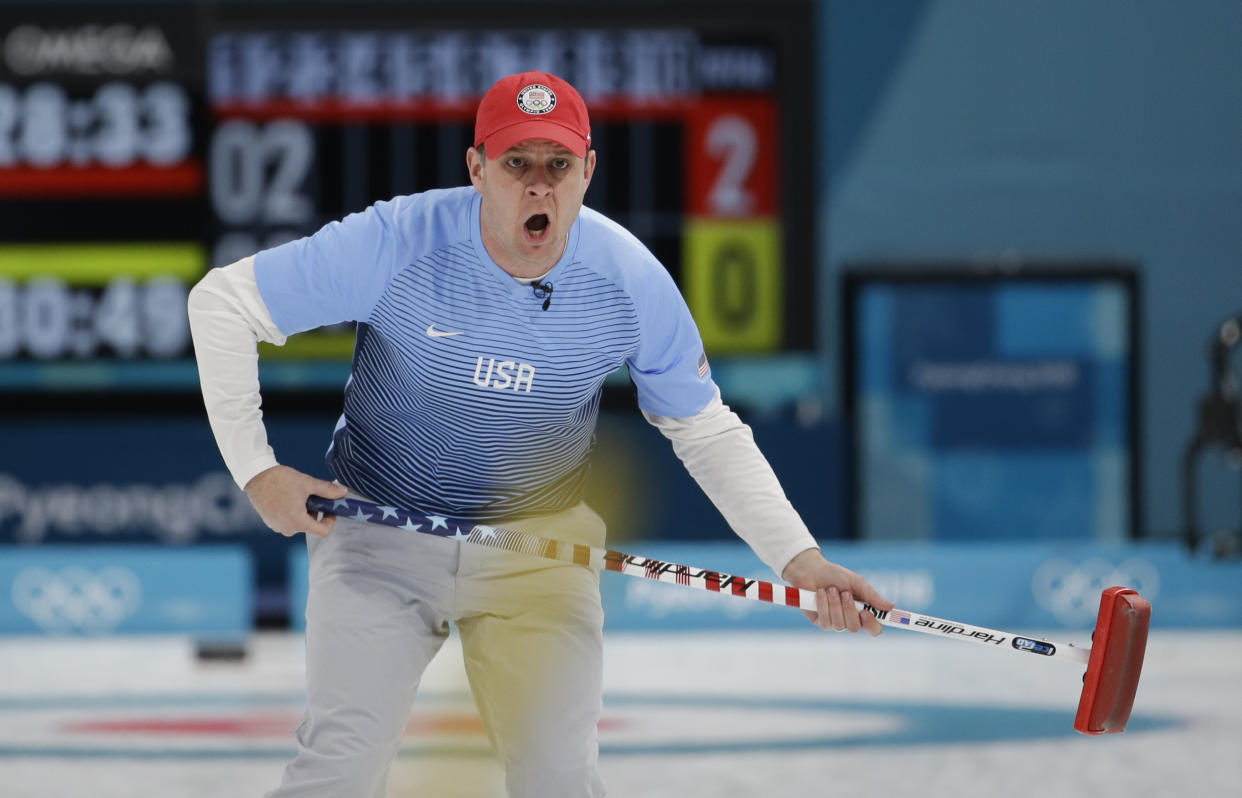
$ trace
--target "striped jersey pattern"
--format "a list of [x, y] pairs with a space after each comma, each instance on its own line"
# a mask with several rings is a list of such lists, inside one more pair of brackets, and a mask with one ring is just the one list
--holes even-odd
[[[554, 285], [547, 308], [530, 286], [519, 283], [493, 263], [478, 238], [478, 195], [469, 189], [416, 195], [414, 205], [374, 206], [299, 242], [259, 254], [255, 275], [274, 319], [284, 332], [356, 317], [358, 328], [353, 367], [344, 392], [344, 409], [326, 459], [338, 481], [384, 504], [485, 522], [562, 510], [579, 502], [593, 444], [603, 379], [628, 363], [642, 397], [662, 415], [694, 415], [715, 393], [709, 377], [699, 372], [702, 344], [676, 287], [653, 257], [624, 231], [600, 215], [585, 210], [574, 227], [564, 257], [543, 280]], [[350, 252], [373, 253], [382, 265], [364, 269], [336, 262]], [[403, 247], [402, 230], [425, 228], [434, 219], [430, 239]], [[339, 294], [336, 305], [323, 292]]]

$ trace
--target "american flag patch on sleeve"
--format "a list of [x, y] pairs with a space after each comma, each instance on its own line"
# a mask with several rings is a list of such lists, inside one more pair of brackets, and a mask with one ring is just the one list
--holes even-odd
[[698, 374], [700, 378], [706, 378], [711, 370], [705, 352], [701, 352], [698, 362]]

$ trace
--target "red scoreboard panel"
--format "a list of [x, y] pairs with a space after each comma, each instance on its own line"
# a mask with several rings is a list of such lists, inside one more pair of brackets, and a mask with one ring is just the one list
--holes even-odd
[[[645, 241], [680, 283], [713, 357], [810, 349], [814, 344], [814, 152], [811, 3], [553, 4], [540, 6], [539, 21], [515, 24], [514, 5], [294, 3], [0, 6], [0, 389], [195, 390], [196, 380], [184, 314], [185, 291], [206, 269], [311, 232], [331, 220], [393, 195], [464, 183], [474, 107], [496, 77], [530, 68], [556, 72], [574, 83], [588, 101], [600, 164], [586, 203], [616, 219]], [[265, 384], [272, 387], [338, 389], [352, 346], [352, 329], [342, 328], [296, 336], [286, 347], [265, 349]]]

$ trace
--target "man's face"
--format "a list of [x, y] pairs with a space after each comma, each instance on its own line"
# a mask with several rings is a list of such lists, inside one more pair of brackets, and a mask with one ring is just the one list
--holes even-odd
[[560, 144], [545, 140], [521, 141], [497, 158], [487, 159], [475, 147], [467, 150], [467, 163], [472, 183], [482, 196], [482, 233], [485, 247], [502, 268], [517, 277], [539, 277], [557, 263], [563, 252], [570, 228], [578, 215], [595, 166], [596, 152], [589, 150], [585, 159], [577, 157]]

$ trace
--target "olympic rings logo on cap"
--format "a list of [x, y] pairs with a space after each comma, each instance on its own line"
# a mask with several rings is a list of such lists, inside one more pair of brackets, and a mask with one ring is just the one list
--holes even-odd
[[517, 104], [519, 109], [528, 114], [539, 115], [548, 113], [556, 107], [557, 100], [556, 95], [549, 87], [541, 84], [531, 84], [520, 90], [517, 96]]
[[96, 571], [81, 567], [71, 567], [55, 572], [43, 567], [30, 567], [19, 572], [13, 580], [11, 592], [13, 602], [17, 610], [48, 632], [70, 632], [103, 633], [112, 631], [137, 610], [141, 600], [142, 589], [140, 579], [129, 569], [109, 565]]

